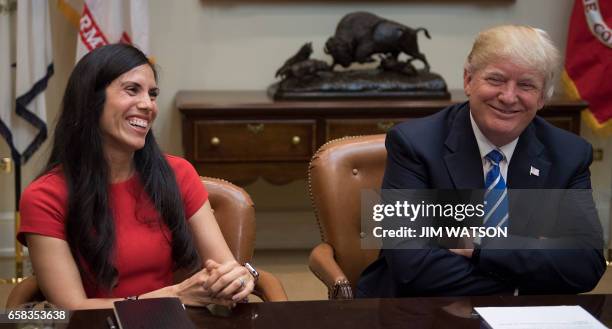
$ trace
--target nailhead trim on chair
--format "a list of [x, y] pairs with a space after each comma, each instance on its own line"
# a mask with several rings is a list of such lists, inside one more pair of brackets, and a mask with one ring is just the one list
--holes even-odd
[[[207, 180], [220, 182], [229, 184], [237, 189], [242, 189], [242, 188], [231, 182], [227, 180], [220, 178], [205, 176], [200, 176], [201, 181], [202, 180], [205, 179]], [[254, 203], [251, 198], [252, 207], [253, 205], [254, 207]], [[213, 210], [214, 212], [214, 209]]]
[[200, 176], [201, 181], [203, 179], [218, 181], [230, 184], [234, 186], [235, 186], [235, 184], [227, 180], [220, 178], [205, 176]]
[[330, 300], [334, 300], [339, 299], [338, 296], [342, 296], [341, 300], [342, 299], [352, 299], [354, 298], [351, 287], [350, 282], [347, 280], [340, 280], [335, 283], [333, 288], [333, 292], [328, 290], [328, 296]]

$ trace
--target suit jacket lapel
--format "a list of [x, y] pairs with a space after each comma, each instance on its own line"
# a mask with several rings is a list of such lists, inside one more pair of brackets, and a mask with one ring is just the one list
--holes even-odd
[[520, 136], [516, 148], [510, 161], [507, 178], [507, 184], [509, 191], [510, 213], [510, 231], [514, 233], [524, 233], [529, 223], [530, 214], [537, 201], [534, 196], [538, 191], [519, 191], [526, 189], [541, 189], [550, 171], [551, 164], [545, 157], [544, 147], [535, 134], [535, 127], [531, 123]]
[[545, 157], [544, 151], [544, 147], [535, 134], [535, 128], [531, 123], [520, 136], [508, 169], [508, 178], [507, 187], [515, 189], [538, 189], [542, 187], [549, 173], [551, 164]]
[[482, 162], [476, 140], [471, 125], [469, 114], [469, 107], [466, 103], [456, 109], [457, 113], [452, 123], [449, 134], [445, 142], [446, 149], [444, 160], [455, 189], [480, 189], [484, 188], [484, 176]]

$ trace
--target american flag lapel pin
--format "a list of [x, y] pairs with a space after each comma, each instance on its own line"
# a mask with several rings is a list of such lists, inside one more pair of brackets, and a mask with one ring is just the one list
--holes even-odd
[[530, 166], [530, 170], [529, 175], [538, 176], [539, 178], [539, 169], [536, 168], [532, 166]]

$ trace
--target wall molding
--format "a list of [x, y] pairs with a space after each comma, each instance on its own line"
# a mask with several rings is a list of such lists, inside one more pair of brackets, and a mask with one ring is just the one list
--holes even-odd
[[[0, 248], [0, 259], [11, 258], [15, 258], [14, 247], [9, 247], [7, 248]], [[23, 250], [23, 256], [25, 257], [29, 256], [28, 248], [24, 247]]]
[[13, 230], [12, 228], [14, 224], [14, 213], [10, 211], [2, 211], [0, 214], [0, 225], [4, 228], [11, 228], [9, 229], [0, 231], [0, 238], [3, 242], [0, 248], [0, 259], [14, 258], [15, 254], [14, 247], [7, 247], [7, 243], [10, 246], [14, 244]]
[[0, 258], [14, 258], [15, 254], [14, 252], [14, 248], [0, 248]]
[[1, 212], [0, 213], [0, 222], [3, 221], [11, 221], [11, 223], [14, 219], [14, 212], [8, 211], [3, 211]]

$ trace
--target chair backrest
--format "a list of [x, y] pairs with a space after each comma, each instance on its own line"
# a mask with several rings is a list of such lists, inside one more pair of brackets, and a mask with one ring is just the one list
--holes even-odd
[[[239, 263], [243, 263], [251, 260], [254, 252], [255, 234], [255, 213], [254, 204], [248, 193], [242, 188], [222, 179], [209, 177], [201, 177], [201, 181], [205, 186], [209, 194], [209, 201], [221, 231], [231, 252]], [[186, 279], [192, 274], [192, 270], [178, 269], [174, 274], [174, 282], [180, 282]]]
[[354, 291], [359, 276], [364, 268], [376, 259], [379, 251], [371, 249], [361, 249], [361, 243], [360, 206], [362, 189], [380, 189], [386, 163], [385, 134], [377, 135], [350, 137], [330, 141], [321, 147], [313, 157], [309, 167], [309, 184], [310, 194], [321, 235], [321, 239], [333, 247], [336, 261], [348, 279]]
[[[232, 253], [238, 262], [250, 261], [253, 255], [255, 238], [255, 215], [254, 204], [245, 190], [231, 183], [221, 179], [206, 177], [200, 177], [209, 192], [209, 200], [222, 233]], [[44, 299], [38, 287], [36, 279], [33, 275], [15, 286], [9, 295], [6, 306], [8, 308], [16, 308], [23, 304]], [[175, 281], [181, 281], [187, 277], [188, 272], [179, 270], [174, 274]]]
[[248, 193], [243, 189], [227, 181], [221, 179], [206, 177], [202, 177], [202, 181], [206, 187], [209, 193], [209, 200], [215, 216], [225, 239], [236, 260], [241, 263], [251, 260], [254, 252], [255, 234], [255, 213], [254, 204]]

